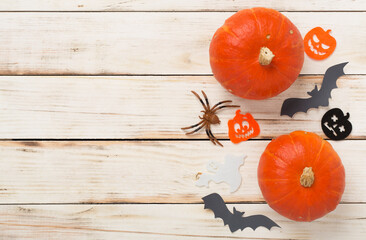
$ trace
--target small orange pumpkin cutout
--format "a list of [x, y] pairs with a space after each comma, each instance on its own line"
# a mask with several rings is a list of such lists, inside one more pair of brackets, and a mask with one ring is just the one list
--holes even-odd
[[307, 55], [311, 58], [317, 60], [321, 60], [325, 59], [331, 55], [334, 51], [336, 47], [336, 39], [330, 35], [331, 30], [324, 31], [321, 27], [316, 27], [311, 30], [305, 35], [304, 42], [304, 48]]
[[254, 137], [258, 136], [260, 132], [260, 128], [258, 124], [250, 113], [246, 113], [245, 115], [241, 114], [240, 109], [236, 111], [236, 114], [234, 118], [228, 121], [229, 135], [230, 140], [234, 143], [236, 144]]

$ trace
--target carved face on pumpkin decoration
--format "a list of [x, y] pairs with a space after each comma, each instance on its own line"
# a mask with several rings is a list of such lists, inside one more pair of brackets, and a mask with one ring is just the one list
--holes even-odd
[[323, 117], [321, 122], [323, 131], [326, 136], [333, 140], [341, 140], [345, 138], [351, 133], [352, 129], [352, 125], [349, 121], [348, 119], [350, 115], [348, 112], [345, 116], [342, 110], [338, 108], [334, 108], [325, 113]]
[[308, 56], [314, 59], [318, 60], [322, 60], [330, 56], [334, 51], [336, 46], [336, 42], [335, 38], [330, 35], [330, 30], [325, 31], [320, 27], [316, 27], [308, 32], [305, 37], [304, 40], [305, 51]]
[[260, 132], [260, 129], [258, 124], [254, 119], [250, 113], [247, 113], [244, 115], [240, 113], [240, 109], [236, 111], [236, 116], [232, 119], [228, 121], [229, 135], [230, 140], [234, 143], [238, 143], [249, 139], [258, 136]]

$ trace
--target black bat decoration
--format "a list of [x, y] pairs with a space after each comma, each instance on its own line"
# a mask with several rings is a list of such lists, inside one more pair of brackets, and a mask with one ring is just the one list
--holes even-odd
[[262, 226], [270, 230], [273, 227], [281, 227], [273, 221], [267, 217], [263, 215], [254, 215], [246, 217], [243, 217], [244, 212], [237, 211], [234, 206], [233, 213], [230, 212], [221, 196], [217, 193], [213, 193], [202, 198], [204, 202], [204, 208], [212, 210], [214, 212], [215, 218], [220, 218], [224, 221], [224, 225], [228, 225], [232, 233], [238, 230], [242, 230], [248, 227], [252, 228], [254, 230], [259, 227]]
[[317, 108], [320, 106], [329, 106], [329, 98], [331, 98], [331, 91], [335, 88], [337, 88], [336, 82], [339, 77], [345, 75], [344, 70], [343, 72], [344, 66], [349, 62], [345, 62], [340, 64], [335, 65], [327, 69], [324, 75], [322, 84], [320, 90], [318, 90], [317, 86], [310, 92], [307, 93], [312, 97], [308, 98], [292, 98], [286, 99], [283, 103], [281, 110], [281, 115], [287, 115], [291, 117], [298, 112], [307, 112], [311, 108]]

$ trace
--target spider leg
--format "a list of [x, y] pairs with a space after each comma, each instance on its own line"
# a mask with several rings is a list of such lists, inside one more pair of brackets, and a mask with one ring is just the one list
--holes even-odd
[[211, 110], [213, 110], [218, 106], [225, 103], [230, 103], [233, 101], [229, 100], [224, 100], [226, 101], [221, 101], [214, 105]]
[[199, 123], [192, 125], [188, 127], [180, 128], [183, 130], [184, 130], [196, 127], [200, 125], [202, 123], [203, 123], [204, 120], [200, 121]]
[[210, 107], [209, 102], [207, 96], [203, 90], [201, 91], [205, 99], [207, 108], [209, 111]]
[[189, 135], [194, 133], [198, 131], [203, 128], [206, 124], [205, 122], [203, 123], [201, 123], [203, 124], [194, 130], [190, 132], [186, 133], [186, 135]]
[[218, 107], [216, 109], [212, 110], [212, 113], [214, 113], [219, 110], [225, 108], [230, 107], [234, 108], [235, 107], [236, 108], [241, 106], [238, 105], [226, 105]]
[[213, 134], [209, 128], [208, 131], [215, 142], [222, 147], [224, 146], [217, 140], [217, 139]]
[[205, 110], [206, 112], [208, 109], [201, 98], [195, 91], [190, 91], [198, 98]]
[[209, 130], [207, 126], [206, 128], [206, 133], [209, 138], [210, 141], [215, 145], [216, 145], [216, 143], [211, 136]]

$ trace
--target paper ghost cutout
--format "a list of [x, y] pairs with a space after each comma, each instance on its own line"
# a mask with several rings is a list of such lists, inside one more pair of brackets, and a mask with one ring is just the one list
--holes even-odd
[[258, 124], [250, 113], [246, 113], [245, 115], [240, 113], [240, 109], [236, 111], [236, 114], [234, 118], [229, 120], [228, 123], [228, 127], [229, 137], [231, 141], [235, 144], [242, 142], [254, 137], [258, 136], [260, 132], [260, 128]]
[[351, 122], [347, 119], [351, 116], [348, 112], [345, 116], [342, 110], [338, 108], [333, 108], [325, 113], [321, 121], [322, 130], [327, 137], [333, 140], [340, 140], [344, 139], [350, 134], [352, 130], [352, 126]]
[[225, 162], [224, 164], [214, 161], [210, 161], [207, 165], [207, 170], [213, 174], [205, 173], [201, 174], [196, 182], [196, 186], [204, 186], [208, 187], [210, 181], [217, 183], [225, 182], [230, 185], [230, 191], [235, 192], [239, 188], [241, 184], [242, 178], [239, 171], [239, 166], [243, 165], [245, 157], [240, 157], [229, 155], [225, 157]]
[[330, 35], [331, 30], [324, 31], [321, 27], [316, 27], [311, 30], [305, 35], [304, 40], [304, 49], [307, 55], [311, 58], [317, 60], [321, 60], [325, 59], [331, 55], [334, 51], [336, 47], [336, 39]]
[[262, 226], [269, 230], [273, 227], [277, 227], [282, 228], [273, 221], [267, 217], [263, 215], [254, 215], [246, 217], [243, 217], [244, 212], [237, 211], [235, 207], [233, 209], [233, 213], [230, 212], [221, 196], [217, 193], [213, 193], [202, 198], [204, 202], [204, 209], [209, 209], [213, 211], [215, 218], [220, 218], [224, 221], [224, 225], [228, 225], [232, 233], [238, 230], [242, 230], [248, 227], [252, 228], [254, 230], [259, 227]]
[[329, 100], [331, 97], [331, 92], [334, 88], [338, 88], [336, 83], [339, 77], [345, 75], [344, 70], [343, 72], [344, 66], [349, 62], [345, 62], [340, 64], [335, 65], [327, 69], [324, 75], [322, 84], [320, 89], [318, 90], [317, 86], [310, 92], [307, 93], [312, 97], [306, 99], [302, 98], [292, 98], [286, 99], [283, 103], [281, 110], [281, 115], [287, 115], [291, 117], [298, 112], [307, 112], [311, 108], [317, 108], [320, 106], [329, 106]]

